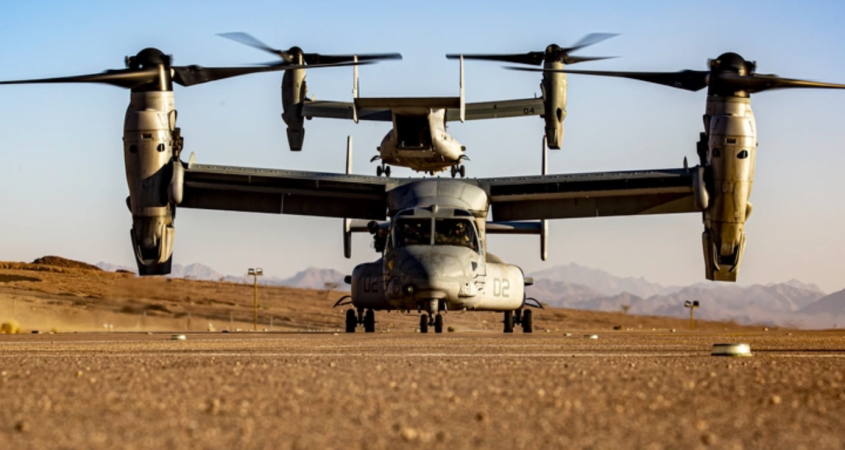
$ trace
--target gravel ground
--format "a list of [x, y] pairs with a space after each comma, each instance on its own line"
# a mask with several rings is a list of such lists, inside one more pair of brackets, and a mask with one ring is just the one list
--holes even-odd
[[[69, 334], [0, 336], [0, 449], [47, 448], [248, 448], [289, 449], [503, 448], [738, 448], [841, 449], [845, 444], [845, 335], [837, 333], [775, 332], [701, 332], [663, 333], [602, 331], [598, 340], [583, 339], [582, 333], [567, 337], [562, 332], [506, 335], [484, 332], [426, 335], [396, 332], [367, 335], [233, 333], [189, 334], [186, 341], [170, 341], [170, 334]], [[749, 358], [709, 357], [710, 346], [717, 342], [748, 342], [755, 356]]]

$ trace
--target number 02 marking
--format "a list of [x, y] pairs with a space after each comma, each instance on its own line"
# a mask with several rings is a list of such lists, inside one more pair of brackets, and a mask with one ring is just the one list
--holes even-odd
[[493, 295], [496, 297], [505, 297], [505, 298], [509, 297], [509, 279], [504, 279], [494, 278], [493, 283]]

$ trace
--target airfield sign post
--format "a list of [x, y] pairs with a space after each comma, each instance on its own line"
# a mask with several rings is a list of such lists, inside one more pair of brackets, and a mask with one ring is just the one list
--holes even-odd
[[263, 268], [248, 268], [248, 275], [252, 275], [254, 278], [254, 331], [257, 331], [258, 319], [258, 314], [257, 291], [257, 277], [263, 275]]
[[684, 306], [685, 307], [690, 309], [690, 330], [694, 329], [694, 310], [700, 306], [699, 301], [695, 301], [691, 302], [689, 301], [685, 301]]

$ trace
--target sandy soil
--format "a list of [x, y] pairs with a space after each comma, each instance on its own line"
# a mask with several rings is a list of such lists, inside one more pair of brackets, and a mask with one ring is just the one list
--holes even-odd
[[[426, 336], [412, 333], [365, 334], [190, 333], [185, 341], [170, 341], [170, 334], [116, 333], [0, 336], [0, 397], [0, 448], [227, 448], [338, 449], [441, 448], [738, 448], [841, 449], [845, 443], [845, 338], [834, 333], [674, 333], [630, 332], [601, 334], [597, 341], [553, 332], [530, 335], [485, 332]], [[712, 342], [748, 341], [755, 353], [751, 358], [709, 357]]]

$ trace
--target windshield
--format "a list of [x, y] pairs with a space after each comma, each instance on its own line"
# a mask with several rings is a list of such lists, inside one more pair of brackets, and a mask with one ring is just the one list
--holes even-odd
[[412, 245], [430, 245], [431, 241], [431, 218], [409, 219], [400, 219], [394, 229], [394, 237], [395, 247], [399, 248]]
[[470, 221], [463, 219], [435, 219], [435, 245], [447, 245], [467, 247], [477, 252], [478, 248], [475, 230]]

